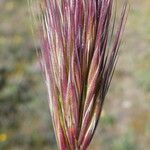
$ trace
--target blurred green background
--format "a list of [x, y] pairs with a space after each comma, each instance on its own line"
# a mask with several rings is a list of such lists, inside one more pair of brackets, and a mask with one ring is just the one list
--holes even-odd
[[[0, 0], [0, 150], [53, 150], [57, 149], [52, 127], [47, 100], [47, 94], [36, 56], [35, 47], [31, 31], [31, 26], [29, 18], [29, 13], [26, 0]], [[123, 41], [122, 43], [120, 57], [112, 83], [107, 97], [99, 126], [89, 149], [92, 150], [150, 150], [150, 0], [130, 0], [130, 4], [131, 6], [128, 19]]]

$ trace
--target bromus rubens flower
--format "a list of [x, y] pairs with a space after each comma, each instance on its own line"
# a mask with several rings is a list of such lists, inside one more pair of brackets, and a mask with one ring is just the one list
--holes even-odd
[[54, 128], [58, 146], [60, 150], [86, 150], [92, 139], [98, 123], [104, 102], [114, 71], [117, 60], [119, 47], [120, 45], [122, 35], [126, 20], [128, 7], [126, 0], [118, 0], [119, 12], [116, 0], [39, 0], [41, 14], [39, 18], [39, 36], [41, 43], [41, 51], [37, 53], [40, 57], [41, 66], [45, 79], [49, 95], [49, 104]]

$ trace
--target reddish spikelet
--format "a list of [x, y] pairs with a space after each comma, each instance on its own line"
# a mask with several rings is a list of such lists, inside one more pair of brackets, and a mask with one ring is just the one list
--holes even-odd
[[117, 21], [118, 25], [116, 25], [116, 18], [117, 13], [113, 0], [42, 0], [42, 30], [40, 36], [42, 43], [42, 49], [40, 53], [41, 62], [41, 66], [44, 73], [49, 95], [50, 109], [58, 144], [61, 150], [86, 150], [94, 134], [101, 112], [104, 100], [108, 90], [114, 71], [121, 39], [123, 29], [125, 24], [127, 8], [127, 2], [125, 2], [122, 8], [122, 12]]

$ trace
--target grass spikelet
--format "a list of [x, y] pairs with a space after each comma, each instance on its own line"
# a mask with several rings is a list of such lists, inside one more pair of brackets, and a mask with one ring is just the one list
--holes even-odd
[[117, 11], [116, 2], [113, 0], [41, 0], [40, 3], [41, 13], [39, 21], [39, 33], [38, 33], [41, 43], [41, 50], [39, 54], [41, 62], [41, 67], [45, 76], [45, 79], [49, 95], [50, 108], [57, 141], [60, 150], [86, 150], [90, 143], [94, 134], [99, 119], [105, 98], [111, 82], [117, 60], [120, 43], [127, 16], [128, 6], [127, 1], [123, 2], [122, 6], [120, 7], [120, 11]]

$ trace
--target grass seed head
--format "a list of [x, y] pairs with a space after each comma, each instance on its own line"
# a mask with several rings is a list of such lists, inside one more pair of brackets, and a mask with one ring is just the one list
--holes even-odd
[[118, 13], [117, 8], [117, 3], [113, 0], [41, 0], [40, 3], [41, 13], [39, 19], [40, 30], [39, 35], [42, 47], [39, 53], [41, 63], [41, 67], [45, 76], [45, 79], [49, 95], [50, 109], [58, 145], [61, 150], [77, 150], [75, 149], [86, 150], [94, 134], [101, 112], [104, 100], [108, 90], [114, 71], [117, 60], [119, 47], [120, 46], [121, 38], [127, 15], [127, 10], [128, 8], [127, 1], [120, 7], [121, 13]]

